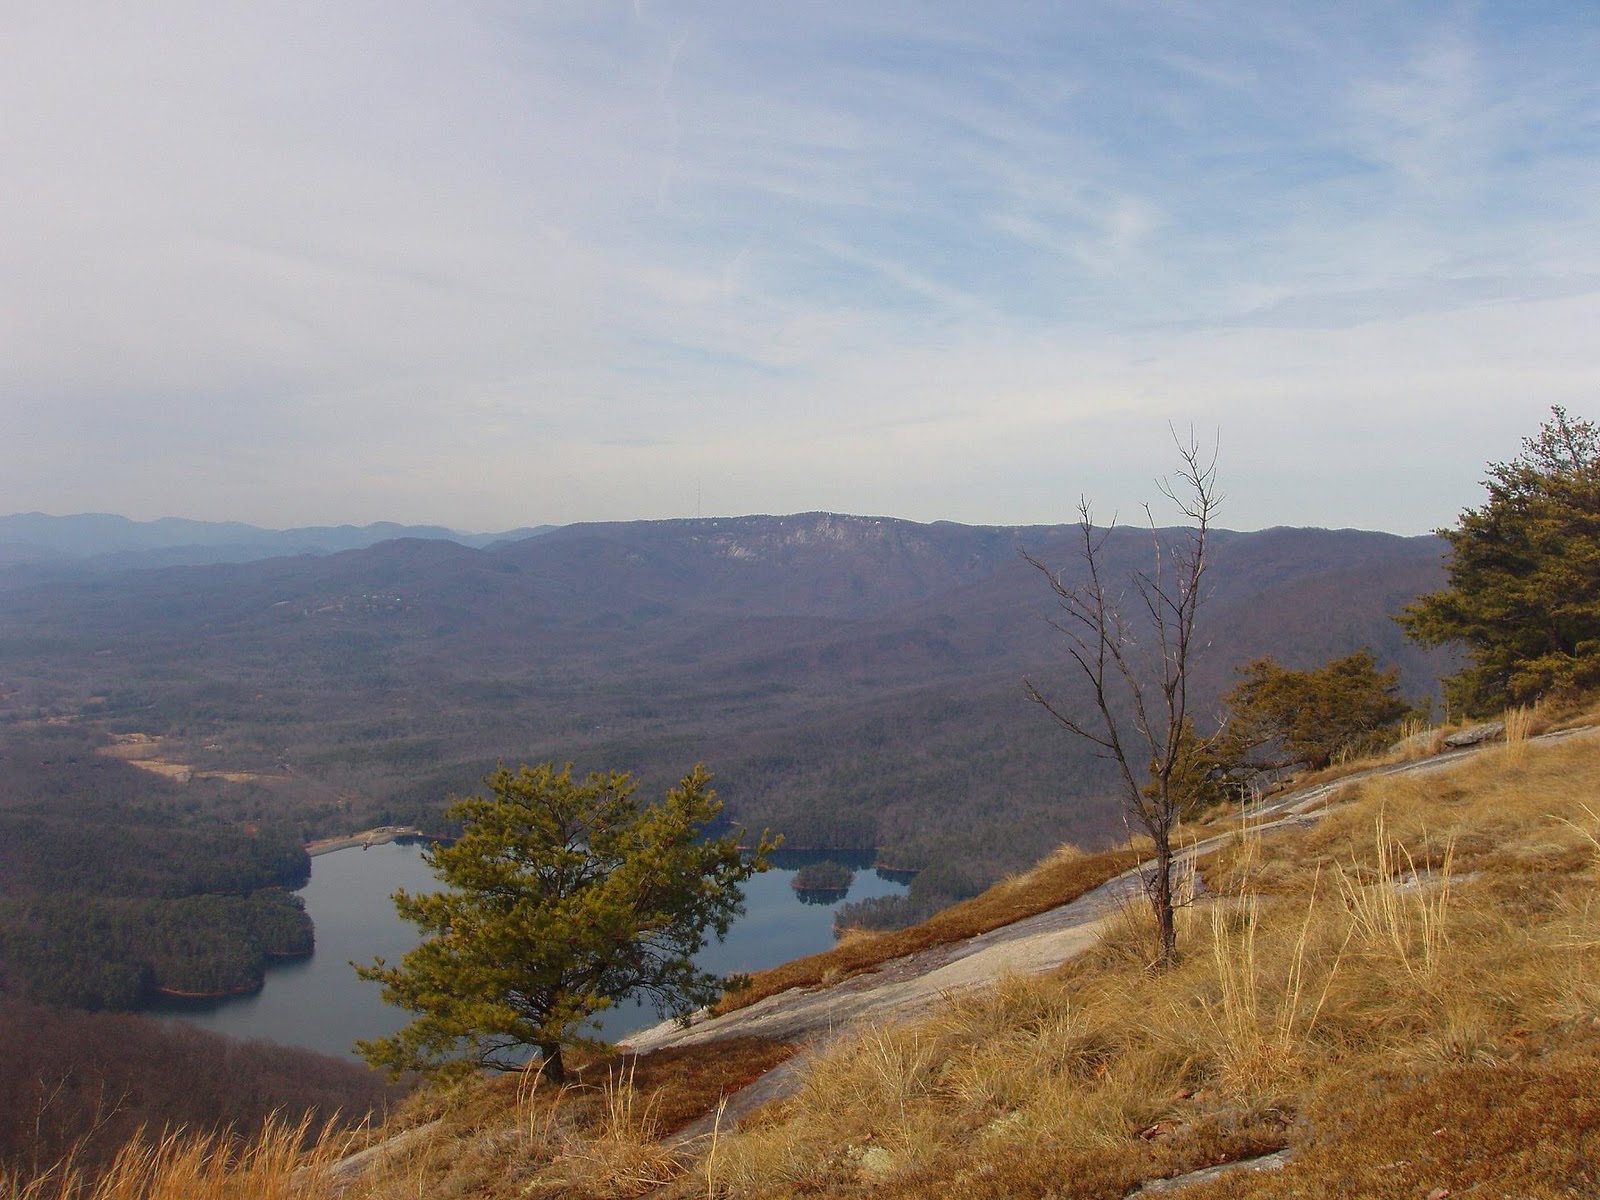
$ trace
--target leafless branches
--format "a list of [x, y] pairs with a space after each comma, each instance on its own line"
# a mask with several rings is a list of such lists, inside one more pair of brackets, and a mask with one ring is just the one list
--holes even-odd
[[[1178, 471], [1158, 485], [1187, 523], [1176, 541], [1157, 527], [1149, 506], [1144, 509], [1153, 547], [1153, 566], [1130, 574], [1125, 583], [1131, 594], [1110, 591], [1106, 546], [1116, 527], [1096, 528], [1088, 500], [1079, 500], [1081, 581], [1069, 584], [1067, 574], [1024, 552], [1024, 559], [1044, 575], [1057, 599], [1058, 615], [1048, 619], [1093, 697], [1094, 712], [1081, 714], [1044, 694], [1031, 680], [1025, 681], [1026, 694], [1068, 732], [1087, 741], [1118, 767], [1125, 813], [1153, 840], [1155, 860], [1146, 884], [1157, 920], [1162, 965], [1176, 961], [1172, 833], [1184, 798], [1174, 786], [1186, 738], [1192, 737], [1188, 712], [1189, 673], [1207, 563], [1208, 536], [1221, 498], [1216, 488], [1216, 448], [1202, 449], [1191, 430], [1187, 440], [1173, 434], [1180, 461]], [[1146, 758], [1142, 773], [1135, 757]]]

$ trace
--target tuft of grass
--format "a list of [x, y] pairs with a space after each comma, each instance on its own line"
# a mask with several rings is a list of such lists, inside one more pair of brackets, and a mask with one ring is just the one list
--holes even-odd
[[1438, 972], [1445, 942], [1453, 846], [1446, 844], [1438, 872], [1420, 872], [1408, 848], [1390, 839], [1381, 806], [1374, 821], [1375, 867], [1368, 873], [1355, 863], [1348, 872], [1341, 868], [1337, 876], [1345, 907], [1352, 919], [1351, 934], [1361, 938], [1370, 953], [1387, 953], [1416, 984], [1432, 980]]
[[0, 1200], [292, 1200], [331, 1192], [331, 1166], [346, 1141], [331, 1122], [311, 1137], [307, 1120], [294, 1125], [272, 1120], [247, 1142], [226, 1133], [207, 1135], [172, 1129], [156, 1137], [137, 1136], [123, 1146], [107, 1169], [91, 1177], [68, 1160], [31, 1179], [0, 1174]]
[[407, 1118], [419, 1136], [397, 1146], [344, 1193], [352, 1200], [446, 1200], [460, 1196], [638, 1196], [680, 1177], [687, 1160], [672, 1145], [672, 1135], [688, 1123], [717, 1111], [728, 1097], [794, 1054], [795, 1046], [752, 1037], [714, 1044], [677, 1047], [642, 1055], [618, 1054], [576, 1063], [570, 1080], [555, 1087], [531, 1072], [471, 1081], [419, 1103]]
[[1505, 711], [1502, 720], [1504, 728], [1502, 753], [1508, 766], [1515, 767], [1521, 766], [1526, 758], [1529, 738], [1535, 726], [1535, 711], [1526, 706], [1519, 706]]
[[574, 1196], [627, 1198], [642, 1196], [678, 1178], [686, 1166], [684, 1156], [660, 1141], [654, 1100], [635, 1087], [636, 1061], [621, 1068], [609, 1068], [594, 1120], [557, 1142], [554, 1153], [522, 1193], [531, 1196]]
[[1436, 755], [1443, 747], [1444, 730], [1418, 717], [1408, 717], [1402, 721], [1396, 743], [1398, 751], [1388, 760], [1402, 762], [1414, 761]]
[[[1315, 938], [1325, 905], [1320, 872], [1315, 875], [1297, 933], [1287, 922], [1274, 924], [1281, 938], [1295, 932], [1293, 943], [1286, 950], [1264, 944], [1262, 934], [1263, 897], [1250, 891], [1251, 867], [1259, 852], [1259, 831], [1245, 831], [1245, 861], [1239, 865], [1237, 895], [1210, 905], [1210, 963], [1216, 982], [1217, 1000], [1199, 997], [1199, 1008], [1211, 1019], [1214, 1045], [1218, 1048], [1221, 1077], [1228, 1088], [1241, 1094], [1272, 1095], [1305, 1070], [1304, 1054], [1346, 954], [1354, 930], [1346, 932], [1331, 960], [1311, 961], [1314, 944], [1331, 940], [1325, 931]], [[1276, 987], [1268, 968], [1270, 959], [1282, 965], [1282, 980]]]

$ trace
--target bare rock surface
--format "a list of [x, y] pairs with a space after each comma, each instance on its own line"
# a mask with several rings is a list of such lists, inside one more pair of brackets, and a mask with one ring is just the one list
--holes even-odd
[[[1062, 906], [981, 935], [885, 962], [875, 969], [830, 985], [792, 989], [721, 1016], [698, 1015], [687, 1025], [669, 1021], [634, 1034], [621, 1044], [625, 1049], [642, 1052], [668, 1046], [703, 1043], [735, 1037], [754, 1036], [806, 1043], [806, 1049], [730, 1099], [719, 1118], [709, 1117], [680, 1131], [679, 1140], [689, 1141], [708, 1134], [719, 1119], [724, 1128], [766, 1102], [794, 1094], [807, 1061], [817, 1049], [871, 1025], [907, 1019], [929, 1010], [951, 993], [990, 985], [1006, 973], [1037, 974], [1057, 967], [1090, 949], [1122, 905], [1142, 902], [1140, 871], [1134, 868]], [[1337, 802], [1341, 792], [1367, 777], [1437, 772], [1478, 751], [1476, 744], [1423, 759], [1381, 766], [1264, 800], [1248, 809], [1245, 816], [1261, 833], [1309, 826]], [[1184, 848], [1188, 863], [1234, 836], [1231, 831]], [[1578, 729], [1544, 735], [1534, 741], [1553, 742], [1600, 730]]]
[[1173, 1192], [1189, 1185], [1207, 1182], [1223, 1176], [1246, 1171], [1280, 1170], [1289, 1160], [1291, 1154], [1287, 1149], [1266, 1155], [1217, 1165], [1174, 1177], [1147, 1182], [1129, 1195], [1136, 1196]]
[[1496, 740], [1504, 735], [1505, 727], [1503, 722], [1498, 720], [1474, 725], [1445, 736], [1443, 742], [1446, 747], [1457, 748], [1477, 745], [1484, 742]]

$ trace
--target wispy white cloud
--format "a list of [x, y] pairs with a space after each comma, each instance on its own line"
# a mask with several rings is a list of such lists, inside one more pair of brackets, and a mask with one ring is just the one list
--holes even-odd
[[398, 517], [477, 527], [692, 512], [691, 473], [720, 511], [836, 508], [991, 522], [1064, 518], [1080, 489], [1128, 509], [1163, 463], [1167, 419], [1221, 428], [1233, 524], [1308, 522], [1425, 529], [1470, 500], [1483, 460], [1508, 454], [1551, 402], [1583, 411], [1600, 377], [1592, 333], [1600, 275], [1600, 17], [1576, 5], [1533, 12], [1503, 6], [1019, 5], [606, 3], [98, 6], [63, 0], [0, 14], [0, 361], [0, 509], [171, 511], [285, 524]]

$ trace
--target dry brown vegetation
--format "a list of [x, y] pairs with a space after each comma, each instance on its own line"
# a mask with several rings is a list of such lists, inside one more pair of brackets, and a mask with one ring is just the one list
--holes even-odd
[[535, 1074], [505, 1076], [422, 1097], [395, 1125], [417, 1131], [375, 1160], [345, 1195], [372, 1200], [414, 1200], [474, 1196], [622, 1197], [643, 1195], [684, 1175], [694, 1157], [674, 1147], [672, 1135], [795, 1053], [795, 1046], [759, 1039], [741, 1039], [709, 1045], [662, 1050], [647, 1056], [615, 1055], [581, 1064], [564, 1085], [543, 1084]]
[[[812, 1066], [802, 1093], [722, 1145], [703, 1182], [730, 1196], [1121, 1196], [1137, 1182], [1286, 1145], [1302, 1155], [1291, 1175], [1257, 1178], [1259, 1194], [1424, 1196], [1433, 1187], [1530, 1196], [1593, 1194], [1600, 1118], [1593, 1082], [1600, 1064], [1600, 754], [1591, 740], [1534, 748], [1523, 741], [1485, 751], [1445, 774], [1363, 780], [1354, 799], [1307, 832], [1263, 839], [1246, 829], [1201, 866], [1217, 900], [1188, 910], [1183, 964], [1153, 977], [1143, 914], [1137, 910], [1090, 955], [1046, 979], [1009, 979], [985, 995], [954, 1000], [929, 1020], [876, 1030], [831, 1052]], [[1207, 1194], [1245, 1194], [1238, 1178]]]
[[343, 1127], [357, 1126], [405, 1098], [405, 1091], [353, 1063], [262, 1040], [237, 1042], [181, 1022], [164, 1023], [133, 1015], [53, 1010], [0, 997], [0, 1169], [45, 1166], [70, 1152], [79, 1169], [92, 1173], [108, 1165], [116, 1153], [138, 1130], [182, 1126], [196, 1133], [228, 1127], [249, 1140], [274, 1119], [297, 1122], [303, 1113], [314, 1128], [337, 1116]]
[[[1287, 1147], [1293, 1156], [1283, 1169], [1192, 1184], [1185, 1196], [1583, 1196], [1600, 1188], [1600, 742], [1587, 737], [1547, 746], [1517, 735], [1440, 773], [1351, 781], [1349, 798], [1309, 830], [1264, 836], [1245, 826], [1200, 864], [1210, 897], [1183, 912], [1183, 961], [1168, 973], [1151, 973], [1149, 917], [1134, 906], [1091, 953], [1047, 977], [1003, 979], [984, 992], [952, 996], [932, 1015], [844, 1039], [804, 1065], [799, 1092], [685, 1152], [664, 1136], [788, 1051], [760, 1043], [714, 1044], [590, 1065], [581, 1084], [557, 1091], [505, 1078], [418, 1102], [408, 1116], [417, 1133], [342, 1193], [354, 1198], [483, 1196], [842, 1197], [1121, 1197], [1142, 1183]], [[1104, 877], [1117, 863], [1067, 855], [994, 892], [972, 911], [1030, 910], [1046, 883]], [[45, 1195], [16, 1184], [4, 1200]], [[280, 1194], [241, 1184], [240, 1196]]]
[[[190, 1135], [181, 1130], [131, 1139], [107, 1171], [89, 1171], [70, 1159], [33, 1177], [0, 1173], [0, 1200], [315, 1200], [336, 1195], [373, 1200], [503, 1196], [637, 1196], [683, 1176], [693, 1157], [672, 1147], [672, 1135], [795, 1053], [795, 1046], [758, 1039], [741, 1039], [708, 1046], [663, 1050], [645, 1057], [618, 1054], [580, 1064], [565, 1085], [542, 1084], [535, 1075], [507, 1075], [413, 1097], [378, 1135], [341, 1134], [332, 1124], [318, 1132], [271, 1122], [252, 1138]], [[375, 1151], [357, 1174], [340, 1174], [340, 1157], [370, 1141]]]
[[1137, 864], [1138, 854], [1124, 847], [1089, 855], [1065, 845], [1031, 871], [1003, 881], [978, 896], [941, 911], [924, 923], [894, 932], [849, 931], [834, 948], [751, 975], [748, 987], [728, 993], [715, 1009], [719, 1014], [733, 1011], [792, 988], [830, 984], [872, 970], [887, 961], [991, 931], [1067, 903]]
[[328, 1195], [333, 1187], [331, 1167], [350, 1142], [328, 1125], [316, 1134], [305, 1125], [267, 1124], [249, 1141], [225, 1135], [193, 1135], [177, 1129], [154, 1139], [141, 1134], [127, 1142], [107, 1170], [87, 1172], [70, 1159], [29, 1180], [0, 1173], [0, 1200], [302, 1200], [309, 1195]]

